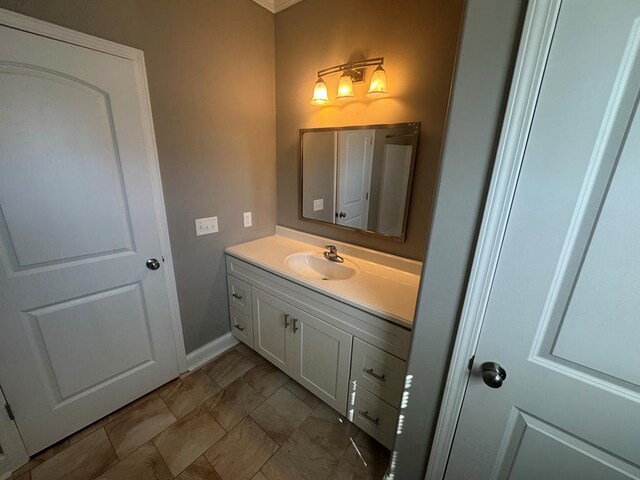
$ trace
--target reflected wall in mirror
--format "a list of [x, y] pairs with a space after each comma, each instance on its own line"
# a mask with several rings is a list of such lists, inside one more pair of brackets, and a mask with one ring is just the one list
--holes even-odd
[[411, 190], [420, 126], [419, 122], [398, 124], [309, 129], [300, 130], [301, 160], [301, 209], [300, 214], [302, 219], [327, 223], [363, 231], [403, 241], [405, 237]]

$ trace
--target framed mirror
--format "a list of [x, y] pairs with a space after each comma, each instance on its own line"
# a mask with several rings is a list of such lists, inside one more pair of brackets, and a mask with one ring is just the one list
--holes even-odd
[[420, 127], [420, 122], [396, 124], [307, 129], [300, 129], [300, 217], [305, 220], [332, 224], [342, 228], [352, 229], [401, 241], [405, 238], [411, 191]]

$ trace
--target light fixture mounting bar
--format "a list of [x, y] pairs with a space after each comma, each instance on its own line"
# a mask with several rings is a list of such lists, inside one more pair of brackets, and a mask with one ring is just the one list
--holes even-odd
[[319, 78], [328, 75], [345, 72], [351, 77], [353, 82], [355, 83], [364, 81], [364, 71], [365, 67], [383, 65], [384, 61], [384, 57], [377, 57], [359, 61], [346, 63], [320, 70], [317, 73]]

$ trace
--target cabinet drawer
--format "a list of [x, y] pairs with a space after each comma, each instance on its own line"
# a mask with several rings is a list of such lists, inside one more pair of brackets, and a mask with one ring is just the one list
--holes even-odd
[[353, 349], [351, 368], [351, 380], [356, 382], [358, 386], [362, 387], [395, 407], [399, 407], [403, 391], [406, 369], [406, 362], [386, 352], [355, 337]]
[[252, 319], [232, 307], [230, 311], [231, 332], [235, 337], [246, 344], [253, 349], [254, 344]]
[[395, 438], [398, 416], [399, 411], [355, 383], [351, 381], [351, 404], [349, 408], [349, 420], [351, 421], [386, 447], [391, 449]]
[[229, 305], [241, 313], [249, 317], [253, 316], [252, 314], [251, 288], [249, 284], [230, 275], [227, 275], [228, 295]]

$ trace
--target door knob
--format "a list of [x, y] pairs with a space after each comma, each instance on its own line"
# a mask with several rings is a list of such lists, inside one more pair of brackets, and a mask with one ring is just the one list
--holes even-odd
[[506, 372], [498, 363], [492, 362], [484, 362], [481, 366], [482, 374], [482, 378], [485, 384], [492, 388], [500, 388], [507, 376]]
[[146, 265], [148, 269], [153, 270], [157, 270], [160, 268], [160, 264], [158, 260], [154, 258], [151, 258], [146, 261]]

